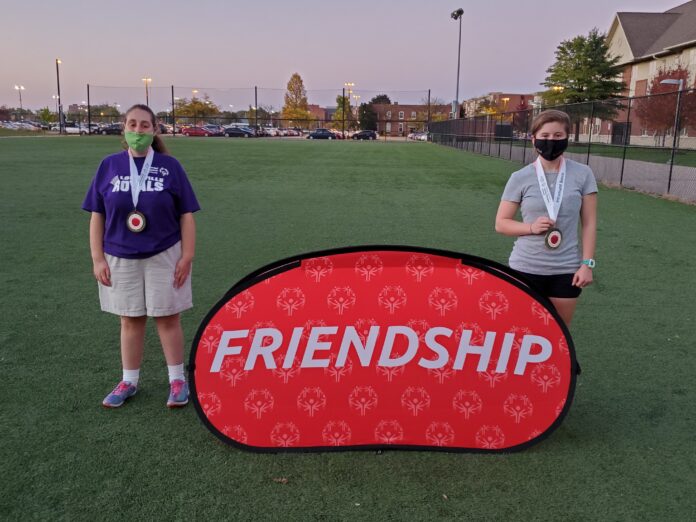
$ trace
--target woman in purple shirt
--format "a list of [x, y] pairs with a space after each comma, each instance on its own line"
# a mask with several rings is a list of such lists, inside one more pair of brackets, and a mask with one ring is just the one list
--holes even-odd
[[146, 105], [135, 105], [126, 112], [124, 134], [128, 149], [106, 157], [95, 174], [82, 206], [84, 210], [91, 212], [89, 234], [94, 276], [98, 283], [101, 310], [120, 315], [121, 327], [120, 339], [123, 379], [103, 401], [104, 407], [117, 408], [138, 391], [140, 367], [142, 363], [147, 316], [154, 317], [169, 372], [170, 390], [167, 407], [179, 407], [187, 404], [189, 394], [184, 372], [184, 340], [179, 313], [192, 307], [191, 284], [191, 270], [195, 247], [195, 224], [193, 215], [200, 207], [184, 170], [176, 159], [170, 156], [161, 138], [157, 134], [156, 116]]

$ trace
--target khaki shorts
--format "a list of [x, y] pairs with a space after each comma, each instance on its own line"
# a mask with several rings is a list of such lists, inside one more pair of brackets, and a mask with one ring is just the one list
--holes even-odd
[[110, 269], [112, 287], [107, 287], [98, 282], [100, 303], [102, 311], [129, 317], [149, 316], [156, 317], [174, 315], [192, 307], [191, 274], [179, 289], [173, 287], [176, 263], [181, 258], [181, 241], [155, 256], [143, 259], [126, 259], [104, 254]]

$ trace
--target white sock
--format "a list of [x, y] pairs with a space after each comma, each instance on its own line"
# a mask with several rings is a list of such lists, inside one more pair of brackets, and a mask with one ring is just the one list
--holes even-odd
[[131, 370], [123, 369], [123, 381], [130, 382], [134, 386], [138, 387], [140, 369]]
[[168, 368], [169, 380], [170, 383], [175, 380], [181, 380], [185, 381], [184, 368], [184, 364], [182, 363], [177, 365], [168, 365], [167, 368]]

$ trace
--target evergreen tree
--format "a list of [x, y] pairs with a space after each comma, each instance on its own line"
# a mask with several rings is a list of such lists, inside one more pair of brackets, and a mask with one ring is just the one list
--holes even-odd
[[[620, 72], [618, 65], [619, 57], [610, 57], [605, 34], [599, 33], [598, 29], [594, 27], [587, 36], [580, 35], [560, 43], [555, 53], [556, 59], [555, 63], [547, 69], [547, 77], [542, 84], [549, 89], [542, 94], [545, 105], [580, 104], [563, 107], [570, 116], [575, 126], [575, 140], [578, 141], [580, 120], [592, 114], [592, 104], [583, 102], [603, 100], [619, 97], [625, 85], [617, 78]], [[594, 117], [610, 118], [615, 114], [617, 106], [613, 103], [595, 104]]]

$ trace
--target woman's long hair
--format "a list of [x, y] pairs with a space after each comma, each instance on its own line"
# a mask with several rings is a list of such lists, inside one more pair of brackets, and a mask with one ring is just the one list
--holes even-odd
[[[124, 133], [125, 131], [125, 122], [127, 121], [128, 115], [132, 110], [138, 109], [149, 112], [154, 133], [154, 137], [152, 145], [153, 150], [161, 154], [170, 154], [159, 133], [159, 128], [156, 116], [155, 114], [149, 106], [142, 104], [135, 104], [126, 111], [124, 121]], [[123, 144], [127, 149], [128, 147], [124, 140]]]

